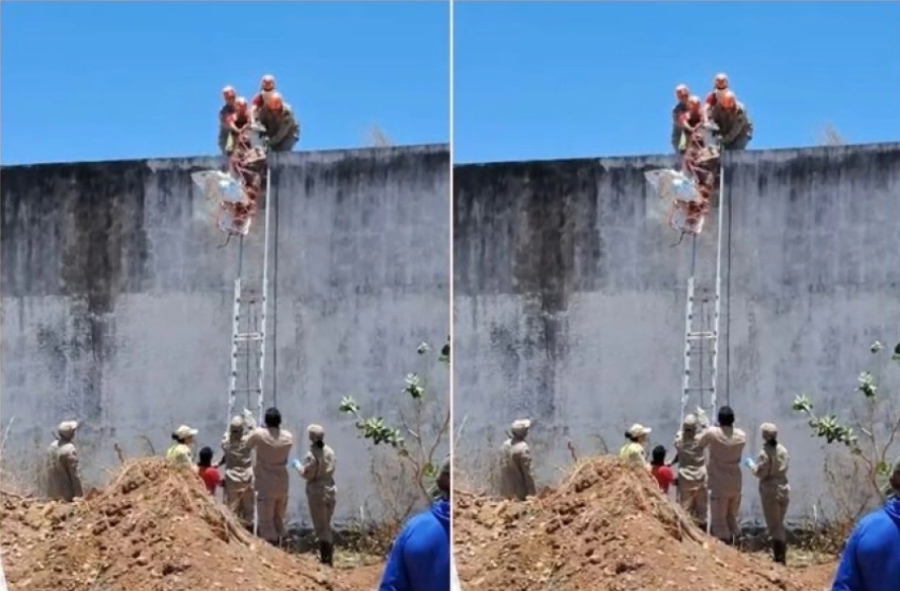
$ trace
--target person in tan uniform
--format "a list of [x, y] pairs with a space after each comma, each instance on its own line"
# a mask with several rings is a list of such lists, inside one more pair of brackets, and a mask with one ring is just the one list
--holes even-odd
[[282, 418], [280, 411], [275, 407], [267, 409], [264, 416], [264, 426], [254, 429], [247, 438], [247, 446], [255, 451], [254, 477], [257, 500], [256, 504], [259, 536], [278, 546], [286, 535], [284, 521], [287, 505], [289, 486], [289, 476], [287, 470], [288, 459], [293, 445], [293, 435], [287, 430], [281, 428]]
[[331, 524], [336, 502], [336, 488], [334, 478], [336, 463], [334, 452], [324, 441], [324, 427], [314, 424], [307, 429], [311, 445], [310, 449], [302, 463], [295, 459], [294, 467], [306, 482], [306, 491], [310, 513], [318, 543], [321, 563], [333, 566], [333, 541]]
[[528, 496], [533, 496], [537, 493], [532, 473], [531, 459], [529, 446], [525, 440], [531, 425], [530, 420], [525, 419], [513, 421], [510, 431], [510, 437], [502, 444], [501, 495], [505, 498], [523, 500]]
[[57, 426], [56, 439], [50, 446], [48, 450], [48, 495], [50, 499], [70, 502], [77, 497], [83, 497], [84, 493], [80, 472], [77, 451], [73, 441], [74, 437], [79, 425], [77, 421], [63, 421]]
[[268, 150], [275, 152], [289, 152], [299, 140], [300, 130], [299, 123], [291, 107], [283, 99], [280, 93], [276, 91], [271, 93], [266, 102], [266, 109], [260, 112], [260, 122], [264, 128], [267, 138]]
[[[700, 444], [699, 433], [708, 426], [694, 414], [687, 414], [684, 419], [681, 428], [676, 435], [674, 446], [676, 450], [676, 455], [671, 464], [678, 464], [678, 473], [676, 493], [677, 502], [701, 527], [705, 527], [707, 516], [707, 503], [708, 497], [706, 459], [705, 448]], [[704, 420], [706, 415], [701, 415]]]
[[790, 496], [790, 488], [787, 477], [789, 465], [789, 455], [787, 449], [777, 441], [777, 427], [771, 423], [765, 423], [760, 427], [764, 444], [755, 462], [748, 457], [746, 463], [752, 472], [759, 480], [759, 491], [765, 522], [772, 541], [773, 560], [778, 563], [786, 564], [787, 539], [784, 524]]
[[744, 105], [736, 100], [735, 94], [730, 90], [725, 90], [710, 111], [709, 118], [718, 128], [720, 136], [720, 142], [723, 149], [728, 150], [744, 150], [753, 137], [753, 124]]
[[255, 420], [250, 412], [245, 410], [243, 414], [234, 416], [230, 422], [228, 431], [223, 436], [222, 444], [223, 456], [219, 464], [225, 466], [224, 477], [224, 497], [227, 505], [246, 528], [252, 529], [254, 510], [253, 471], [252, 450], [248, 444], [249, 434], [256, 426]]
[[734, 544], [740, 536], [738, 517], [740, 508], [742, 485], [741, 460], [747, 438], [744, 431], [734, 427], [735, 417], [733, 410], [728, 406], [723, 406], [719, 409], [717, 425], [708, 428], [700, 435], [699, 444], [708, 450], [707, 474], [710, 497], [710, 527], [712, 535], [730, 545]]

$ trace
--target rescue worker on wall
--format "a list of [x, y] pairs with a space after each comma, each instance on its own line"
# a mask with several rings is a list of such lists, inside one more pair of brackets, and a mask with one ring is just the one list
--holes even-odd
[[318, 544], [321, 563], [333, 566], [333, 552], [334, 548], [331, 525], [336, 503], [336, 488], [334, 478], [336, 462], [333, 450], [324, 443], [324, 427], [314, 424], [308, 427], [308, 436], [311, 444], [310, 449], [302, 463], [298, 460], [294, 460], [294, 467], [306, 482], [306, 492], [310, 514]]
[[720, 73], [715, 76], [713, 90], [708, 93], [704, 102], [704, 111], [708, 114], [711, 109], [716, 106], [718, 101], [727, 90], [729, 90], [729, 80], [727, 74], [723, 73]]
[[255, 451], [254, 474], [255, 487], [257, 498], [257, 514], [259, 534], [264, 540], [277, 545], [282, 542], [286, 534], [284, 522], [287, 504], [289, 487], [289, 478], [287, 466], [293, 443], [293, 435], [287, 430], [281, 428], [282, 418], [280, 411], [274, 407], [266, 410], [264, 417], [264, 426], [254, 429], [247, 438], [247, 446]]
[[275, 152], [289, 152], [299, 140], [300, 132], [300, 126], [290, 105], [284, 102], [279, 92], [273, 92], [266, 102], [267, 108], [260, 116], [260, 121], [265, 131], [268, 150]]
[[229, 153], [227, 147], [230, 134], [230, 128], [227, 121], [230, 116], [234, 114], [235, 110], [235, 104], [237, 96], [235, 89], [231, 86], [226, 86], [222, 91], [224, 103], [219, 112], [219, 128], [218, 145], [221, 152], [226, 155]]
[[726, 150], [744, 150], [753, 137], [753, 124], [743, 104], [737, 101], [733, 91], [726, 90], [719, 97], [716, 104], [710, 111], [709, 118], [717, 126], [722, 148]]
[[73, 441], [74, 437], [79, 425], [77, 421], [62, 421], [58, 426], [55, 434], [57, 439], [48, 447], [48, 495], [50, 499], [70, 502], [77, 497], [83, 497], [84, 493], [80, 472], [77, 451]]
[[254, 509], [253, 470], [252, 450], [248, 444], [249, 432], [256, 427], [255, 419], [248, 410], [244, 410], [243, 415], [236, 415], [231, 419], [228, 431], [224, 434], [222, 442], [223, 457], [219, 463], [220, 466], [224, 465], [224, 497], [227, 505], [233, 513], [245, 527], [252, 530]]
[[175, 465], [188, 467], [197, 472], [197, 467], [193, 459], [193, 452], [191, 448], [199, 431], [186, 425], [182, 425], [171, 435], [174, 442], [167, 451], [166, 456], [167, 460]]
[[676, 455], [671, 464], [678, 464], [678, 475], [676, 489], [676, 499], [679, 504], [695, 521], [698, 525], [704, 528], [706, 523], [708, 499], [706, 457], [705, 449], [700, 443], [698, 434], [707, 427], [705, 414], [699, 414], [701, 418], [693, 414], [686, 415], [674, 441]]
[[730, 545], [734, 545], [740, 537], [738, 517], [741, 501], [742, 484], [741, 461], [747, 438], [745, 432], [738, 428], [734, 427], [735, 417], [733, 410], [728, 406], [723, 406], [718, 410], [717, 425], [708, 428], [700, 435], [699, 442], [708, 452], [707, 476], [710, 495], [710, 529], [713, 536]]
[[636, 423], [629, 428], [625, 433], [626, 443], [619, 451], [619, 458], [635, 465], [642, 466], [649, 470], [651, 467], [647, 459], [645, 450], [648, 440], [648, 436], [653, 430]]
[[233, 112], [226, 116], [225, 123], [228, 130], [228, 135], [224, 151], [226, 155], [231, 156], [239, 145], [241, 135], [250, 123], [250, 116], [247, 102], [244, 97], [237, 97], [234, 102]]
[[683, 129], [682, 125], [683, 117], [688, 111], [688, 103], [690, 96], [690, 91], [686, 85], [680, 83], [675, 90], [675, 94], [677, 101], [672, 110], [672, 132], [671, 141], [674, 151], [680, 154], [684, 152], [683, 141]]
[[763, 449], [759, 453], [755, 462], [750, 458], [745, 459], [745, 463], [759, 480], [759, 493], [767, 529], [772, 541], [772, 549], [774, 561], [786, 565], [787, 538], [784, 524], [790, 496], [790, 488], [787, 476], [789, 465], [789, 455], [787, 449], [777, 441], [777, 427], [771, 423], [764, 423], [761, 427], [761, 434], [764, 441]]
[[533, 496], [537, 493], [532, 472], [530, 449], [526, 439], [531, 423], [529, 419], [521, 419], [513, 422], [509, 433], [510, 437], [502, 444], [501, 495], [505, 498], [523, 500], [528, 496]]
[[260, 117], [267, 108], [267, 102], [270, 97], [276, 90], [276, 82], [274, 76], [267, 74], [262, 77], [260, 84], [260, 90], [251, 98], [251, 122], [258, 122]]

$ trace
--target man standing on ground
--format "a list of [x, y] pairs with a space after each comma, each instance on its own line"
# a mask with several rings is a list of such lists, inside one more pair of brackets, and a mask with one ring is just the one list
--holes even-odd
[[437, 479], [437, 487], [443, 494], [428, 510], [413, 517], [407, 522], [395, 540], [379, 586], [378, 591], [449, 591], [451, 582], [450, 510], [451, 482], [451, 466], [449, 457], [443, 463]]
[[245, 410], [243, 414], [234, 416], [230, 423], [228, 432], [224, 434], [222, 442], [223, 455], [220, 465], [224, 465], [224, 493], [225, 501], [230, 509], [247, 529], [252, 529], [254, 509], [253, 470], [252, 450], [247, 443], [249, 436], [248, 431], [252, 431], [256, 426], [255, 420], [250, 412]]
[[[684, 417], [682, 427], [677, 434], [674, 444], [676, 451], [676, 456], [672, 463], [678, 465], [677, 485], [676, 494], [677, 501], [686, 512], [693, 517], [697, 524], [705, 528], [708, 502], [706, 456], [704, 447], [700, 443], [699, 433], [709, 425], [705, 422], [700, 420], [697, 415], [689, 414]], [[705, 418], [705, 414], [700, 415]]]
[[336, 487], [334, 479], [336, 464], [335, 454], [332, 449], [324, 443], [324, 428], [316, 424], [308, 426], [308, 435], [310, 442], [310, 450], [302, 463], [296, 460], [294, 466], [302, 478], [306, 480], [306, 491], [309, 509], [318, 544], [321, 563], [332, 566], [334, 548], [331, 523], [336, 503]]
[[789, 502], [790, 488], [787, 477], [789, 465], [789, 455], [787, 450], [777, 439], [777, 427], [771, 423], [764, 423], [761, 427], [761, 434], [764, 441], [764, 445], [755, 462], [748, 458], [745, 462], [753, 473], [759, 480], [759, 492], [764, 516], [768, 532], [772, 540], [772, 548], [774, 561], [781, 564], [786, 564], [787, 538], [784, 523]]
[[63, 421], [57, 426], [56, 439], [50, 446], [48, 452], [48, 477], [49, 497], [54, 500], [62, 500], [70, 503], [75, 497], [83, 497], [83, 488], [80, 473], [77, 452], [73, 439], [79, 425], [77, 421]]
[[741, 502], [742, 484], [741, 461], [747, 438], [744, 431], [734, 427], [735, 417], [733, 410], [728, 406], [722, 406], [718, 412], [718, 424], [705, 430], [699, 439], [700, 444], [709, 450], [708, 469], [708, 484], [710, 495], [710, 526], [712, 535], [729, 545], [735, 544], [740, 536], [738, 517]]
[[291, 432], [281, 428], [282, 418], [280, 411], [275, 407], [267, 409], [264, 416], [264, 426], [254, 429], [247, 438], [247, 446], [255, 451], [254, 478], [256, 487], [258, 530], [260, 537], [273, 544], [280, 545], [286, 536], [286, 530], [284, 524], [289, 488], [289, 478], [287, 466], [293, 443], [293, 438]]
[[832, 591], [896, 591], [900, 586], [900, 458], [894, 463], [889, 485], [895, 494], [887, 500], [883, 507], [862, 518], [848, 539], [832, 587]]
[[528, 496], [533, 496], [537, 493], [532, 473], [530, 450], [525, 440], [532, 422], [527, 419], [513, 421], [510, 431], [510, 438], [505, 441], [502, 446], [501, 495], [505, 498], [523, 500]]

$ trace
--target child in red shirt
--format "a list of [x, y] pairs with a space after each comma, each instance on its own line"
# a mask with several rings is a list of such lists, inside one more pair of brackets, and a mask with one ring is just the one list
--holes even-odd
[[673, 470], [665, 464], [666, 449], [663, 445], [658, 445], [652, 450], [651, 469], [651, 473], [656, 479], [661, 490], [667, 495], [669, 489], [675, 482], [676, 478]]
[[223, 481], [217, 467], [212, 467], [213, 450], [208, 447], [204, 447], [199, 451], [198, 472], [200, 477], [203, 481], [210, 494], [214, 495], [218, 487], [222, 485]]

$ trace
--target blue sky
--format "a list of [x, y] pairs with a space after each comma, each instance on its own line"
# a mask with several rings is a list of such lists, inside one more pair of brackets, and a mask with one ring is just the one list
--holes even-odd
[[250, 98], [264, 73], [274, 74], [286, 99], [300, 115], [303, 131], [298, 150], [360, 147], [367, 143], [371, 126], [378, 125], [394, 144], [443, 143], [449, 141], [449, 4], [440, 2], [326, 3], [203, 2], [199, 3], [3, 2], [2, 10], [0, 122], [3, 164], [207, 155], [216, 153], [217, 113], [221, 105], [221, 87], [231, 83]]
[[757, 129], [750, 149], [816, 145], [823, 129], [830, 124], [850, 143], [900, 141], [900, 3], [823, 2], [807, 3], [483, 3], [457, 2], [454, 7], [454, 161], [465, 162], [650, 154], [669, 152], [670, 116], [675, 85], [686, 82], [695, 94], [706, 94], [716, 73], [725, 70], [739, 99], [745, 103]]

